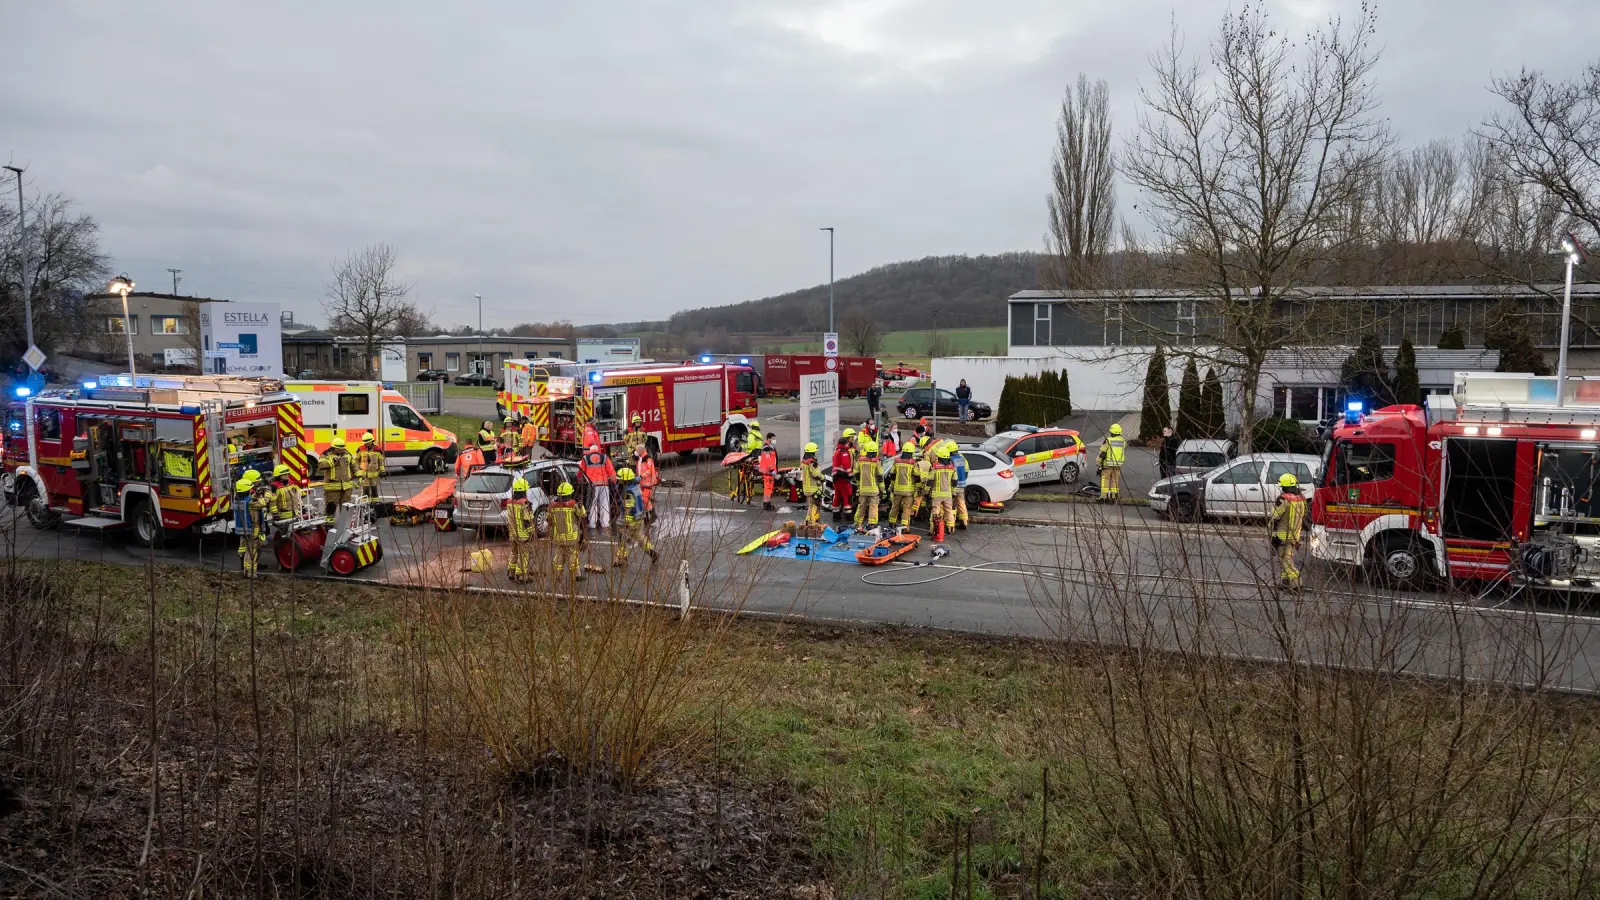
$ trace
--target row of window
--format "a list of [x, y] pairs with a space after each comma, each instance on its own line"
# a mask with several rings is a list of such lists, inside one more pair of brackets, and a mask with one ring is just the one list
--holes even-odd
[[[1154, 344], [1185, 346], [1212, 343], [1233, 344], [1215, 339], [1226, 323], [1212, 302], [1191, 300], [1015, 303], [1010, 305], [1010, 342], [1012, 346], [1148, 346]], [[1376, 334], [1385, 346], [1396, 346], [1407, 336], [1418, 346], [1435, 346], [1443, 332], [1454, 327], [1465, 331], [1467, 346], [1480, 346], [1500, 300], [1451, 298], [1442, 300], [1390, 301], [1292, 301], [1275, 317], [1281, 341], [1309, 344], [1331, 336], [1334, 343], [1353, 343], [1361, 335]], [[1524, 321], [1539, 346], [1555, 346], [1560, 340], [1560, 304], [1541, 297], [1522, 300]], [[1573, 347], [1600, 347], [1600, 299], [1574, 298], [1571, 343]]]
[[[501, 352], [497, 354], [488, 353], [483, 354], [467, 353], [471, 372], [485, 372], [498, 354], [500, 364], [513, 357], [510, 352]], [[461, 370], [462, 354], [458, 352], [445, 352], [444, 357], [444, 370], [448, 372], [457, 372]], [[418, 352], [417, 357], [418, 369], [425, 370], [434, 368], [434, 352]], [[541, 354], [527, 350], [522, 356], [527, 359], [540, 358]], [[561, 359], [564, 355], [559, 351], [542, 354], [551, 358]]]
[[[150, 315], [150, 335], [185, 335], [190, 333], [189, 323], [184, 316]], [[120, 315], [105, 317], [105, 333], [120, 335], [125, 334], [125, 328], [135, 335], [139, 334], [139, 315], [131, 315], [125, 319]]]

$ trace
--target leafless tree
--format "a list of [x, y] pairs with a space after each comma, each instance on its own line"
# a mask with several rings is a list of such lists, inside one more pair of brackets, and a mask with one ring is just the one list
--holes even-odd
[[1075, 89], [1069, 87], [1061, 103], [1053, 165], [1053, 190], [1047, 199], [1050, 227], [1047, 243], [1051, 259], [1043, 272], [1046, 287], [1056, 289], [1097, 287], [1100, 265], [1111, 245], [1114, 231], [1115, 192], [1111, 121], [1108, 88], [1102, 79], [1091, 84], [1086, 75], [1080, 74]]
[[404, 338], [433, 335], [438, 331], [433, 323], [429, 314], [412, 304], [406, 304], [393, 329], [393, 335]]
[[1365, 6], [1351, 28], [1335, 20], [1296, 43], [1278, 32], [1260, 5], [1227, 15], [1210, 50], [1210, 69], [1187, 57], [1177, 33], [1154, 59], [1155, 84], [1141, 92], [1146, 109], [1123, 157], [1122, 172], [1140, 190], [1141, 204], [1163, 245], [1161, 256], [1170, 285], [1200, 298], [1204, 308], [1192, 336], [1160, 343], [1185, 345], [1226, 369], [1237, 386], [1242, 441], [1248, 444], [1262, 369], [1270, 353], [1285, 347], [1328, 341], [1314, 321], [1315, 304], [1295, 301], [1294, 290], [1323, 279], [1342, 257], [1360, 247], [1349, 231], [1349, 211], [1381, 169], [1391, 140], [1380, 117], [1371, 74], [1376, 61], [1373, 12]]
[[9, 357], [17, 357], [26, 346], [21, 285], [21, 241], [28, 241], [28, 268], [36, 342], [47, 351], [79, 349], [95, 330], [90, 320], [97, 311], [94, 304], [83, 301], [84, 294], [103, 289], [110, 272], [110, 257], [101, 249], [98, 223], [92, 216], [76, 211], [74, 201], [58, 193], [36, 195], [27, 205], [26, 236], [19, 234], [15, 203], [0, 202], [0, 343]]
[[882, 348], [882, 329], [872, 317], [861, 311], [853, 311], [842, 318], [840, 325], [841, 338], [845, 346], [853, 355], [865, 357], [875, 357]]
[[386, 244], [375, 244], [350, 254], [342, 261], [334, 264], [324, 305], [331, 332], [361, 338], [364, 358], [369, 373], [384, 338], [396, 335], [401, 327], [422, 315], [406, 299], [412, 287], [400, 281], [396, 273], [397, 261], [393, 248]]
[[1549, 81], [1541, 72], [1527, 70], [1496, 82], [1493, 89], [1511, 108], [1486, 122], [1482, 132], [1504, 165], [1512, 184], [1538, 187], [1558, 203], [1562, 215], [1570, 221], [1562, 223], [1562, 229], [1578, 232], [1581, 239], [1600, 240], [1600, 62], [1596, 62], [1571, 81]]

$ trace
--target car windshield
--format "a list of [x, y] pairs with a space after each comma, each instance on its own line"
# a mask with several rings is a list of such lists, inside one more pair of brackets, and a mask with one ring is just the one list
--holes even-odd
[[501, 494], [510, 490], [514, 478], [511, 474], [503, 472], [476, 472], [467, 477], [461, 488], [462, 493], [479, 494]]
[[1223, 452], [1209, 451], [1189, 451], [1178, 453], [1176, 457], [1176, 466], [1184, 468], [1192, 468], [1209, 469], [1214, 468], [1226, 462], [1226, 456]]
[[1005, 451], [1016, 439], [1016, 435], [1010, 435], [1000, 434], [990, 438], [979, 446], [979, 450], [999, 455], [1003, 455]]

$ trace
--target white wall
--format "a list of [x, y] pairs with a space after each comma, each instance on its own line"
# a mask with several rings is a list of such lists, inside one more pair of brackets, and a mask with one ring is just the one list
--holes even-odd
[[[1123, 347], [1116, 355], [1103, 358], [1091, 358], [1062, 354], [1000, 357], [986, 356], [943, 357], [932, 360], [932, 373], [940, 388], [953, 390], [963, 377], [967, 380], [974, 398], [997, 406], [1006, 376], [1032, 376], [1048, 370], [1067, 371], [1071, 402], [1074, 410], [1116, 411], [1136, 411], [1141, 407], [1145, 377], [1152, 348]], [[1185, 360], [1171, 356], [1167, 358], [1170, 401], [1175, 409]]]
[[[274, 303], [215, 302], [200, 304], [202, 344], [202, 368], [207, 373], [246, 376], [264, 376], [281, 377], [283, 356], [281, 323], [279, 305]], [[223, 344], [253, 345], [253, 350], [219, 346]]]

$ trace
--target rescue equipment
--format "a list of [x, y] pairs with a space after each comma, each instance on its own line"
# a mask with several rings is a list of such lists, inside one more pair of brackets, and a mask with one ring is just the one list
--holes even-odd
[[885, 538], [856, 553], [856, 559], [860, 564], [870, 566], [881, 566], [893, 561], [916, 549], [920, 542], [920, 536], [912, 534], [901, 534]]

